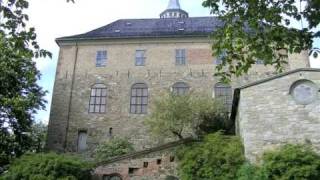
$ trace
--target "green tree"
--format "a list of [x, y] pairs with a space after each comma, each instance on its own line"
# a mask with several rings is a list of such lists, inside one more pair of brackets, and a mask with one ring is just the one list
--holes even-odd
[[239, 138], [235, 136], [225, 136], [218, 132], [219, 133], [211, 134], [207, 135], [202, 142], [198, 142], [178, 150], [177, 154], [179, 161], [178, 167], [179, 175], [182, 180], [207, 180], [211, 179], [220, 180], [232, 180], [236, 179], [237, 172], [244, 162], [245, 161], [243, 149], [241, 142]]
[[13, 157], [19, 156], [28, 150], [32, 145], [31, 133], [32, 129], [31, 127], [34, 119], [33, 114], [38, 110], [44, 108], [45, 101], [43, 98], [46, 92], [42, 88], [37, 85], [37, 81], [40, 77], [40, 72], [36, 69], [35, 64], [32, 60], [33, 57], [39, 57], [52, 56], [49, 52], [40, 48], [36, 40], [35, 28], [27, 28], [28, 15], [23, 12], [28, 6], [28, 2], [24, 0], [10, 0], [8, 1], [0, 1], [0, 87], [0, 151], [1, 159], [0, 166], [7, 163]]
[[98, 145], [95, 151], [95, 158], [97, 162], [101, 162], [109, 160], [111, 158], [129, 153], [134, 151], [133, 145], [127, 140], [129, 139], [121, 138], [112, 138], [111, 140], [107, 141], [104, 142]]
[[[320, 1], [310, 0], [231, 0], [204, 0], [203, 6], [210, 8], [213, 15], [217, 16], [220, 20], [224, 22], [222, 26], [212, 33], [213, 44], [212, 48], [215, 55], [223, 55], [222, 64], [218, 65], [216, 75], [222, 76], [222, 79], [228, 81], [233, 75], [238, 76], [248, 72], [252, 65], [258, 60], [262, 60], [265, 65], [273, 65], [277, 71], [281, 72], [287, 62], [288, 53], [299, 53], [303, 50], [309, 50], [312, 46], [313, 38], [320, 37], [320, 29], [314, 30], [320, 23]], [[293, 22], [302, 22], [304, 19], [307, 23], [300, 29], [292, 27]]]
[[193, 93], [184, 95], [176, 95], [172, 93], [168, 93], [161, 95], [157, 100], [156, 98], [152, 107], [152, 112], [150, 116], [145, 119], [145, 123], [149, 128], [152, 134], [159, 138], [177, 137], [181, 139], [192, 136], [205, 134], [211, 132], [219, 130], [226, 129], [226, 117], [220, 104], [210, 97], [206, 95]]
[[14, 160], [9, 169], [7, 173], [0, 177], [1, 180], [19, 180], [23, 179], [28, 180], [55, 180], [60, 179], [60, 180], [64, 179], [73, 180], [85, 180], [90, 179], [90, 172], [93, 165], [76, 157], [68, 155], [59, 155], [54, 153], [50, 153], [46, 154], [38, 153], [40, 154], [26, 154]]

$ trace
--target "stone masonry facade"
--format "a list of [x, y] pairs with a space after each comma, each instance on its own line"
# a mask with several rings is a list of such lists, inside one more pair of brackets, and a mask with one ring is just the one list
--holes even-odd
[[[209, 38], [199, 38], [170, 38], [162, 39], [158, 38], [91, 41], [70, 42], [60, 43], [60, 52], [57, 69], [49, 125], [47, 146], [50, 150], [73, 152], [77, 152], [78, 135], [79, 131], [87, 131], [87, 152], [92, 152], [97, 144], [110, 138], [108, 131], [112, 128], [113, 136], [128, 137], [135, 146], [137, 151], [157, 145], [157, 141], [151, 138], [143, 122], [144, 118], [151, 113], [149, 109], [155, 97], [159, 96], [164, 92], [170, 91], [173, 84], [177, 82], [184, 82], [189, 85], [191, 91], [202, 92], [214, 96], [213, 89], [214, 85], [219, 82], [219, 78], [213, 77], [216, 57], [212, 57], [211, 44]], [[145, 83], [148, 87], [148, 114], [130, 114], [130, 89], [134, 83]], [[101, 83], [107, 86], [107, 104], [106, 113], [89, 113], [89, 103], [91, 87], [97, 83]], [[274, 74], [274, 68], [256, 64], [248, 74], [232, 81], [232, 88], [267, 77]], [[289, 63], [287, 70], [308, 66], [308, 57], [307, 53], [289, 55]], [[108, 50], [107, 66], [103, 67], [96, 67], [95, 62], [96, 52], [100, 50]], [[175, 49], [186, 49], [186, 65], [181, 66], [175, 64]], [[142, 49], [146, 51], [145, 66], [135, 66], [134, 62], [136, 49]]]
[[[243, 141], [245, 149], [245, 154], [248, 159], [253, 162], [260, 162], [263, 153], [267, 150], [271, 150], [287, 143], [307, 143], [312, 144], [315, 149], [320, 152], [320, 135], [319, 131], [320, 127], [320, 69], [301, 69], [273, 79], [247, 87], [241, 88], [236, 118], [237, 130]], [[308, 104], [300, 104], [295, 101], [292, 92], [293, 85], [297, 82], [305, 82], [303, 81], [314, 84], [316, 92], [314, 100]], [[306, 90], [310, 90], [308, 86]], [[302, 100], [306, 100], [306, 98], [302, 98]], [[311, 95], [307, 93], [306, 95]]]

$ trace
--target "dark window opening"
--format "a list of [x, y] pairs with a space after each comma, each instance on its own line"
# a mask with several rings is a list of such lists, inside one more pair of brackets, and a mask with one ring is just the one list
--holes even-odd
[[113, 135], [113, 128], [111, 126], [109, 129], [109, 136], [112, 137]]
[[128, 172], [130, 173], [128, 174], [134, 174], [140, 169], [136, 168], [129, 168]]
[[143, 165], [144, 168], [147, 168], [149, 164], [148, 162], [144, 162]]
[[157, 159], [157, 163], [159, 166], [162, 162], [162, 160], [161, 159]]
[[170, 156], [170, 162], [174, 162], [175, 158], [174, 156]]

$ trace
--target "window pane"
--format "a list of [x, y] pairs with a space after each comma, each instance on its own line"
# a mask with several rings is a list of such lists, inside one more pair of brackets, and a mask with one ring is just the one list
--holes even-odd
[[137, 98], [137, 100], [136, 104], [141, 104], [141, 98]]
[[101, 104], [101, 98], [100, 97], [96, 97], [95, 100], [95, 104], [99, 104], [97, 105]]
[[100, 107], [97, 105], [96, 104], [94, 112], [99, 113], [100, 111]]
[[96, 92], [96, 96], [101, 96], [101, 89], [97, 89]]
[[131, 99], [131, 104], [136, 104], [136, 99], [137, 98], [133, 97]]
[[137, 96], [142, 96], [142, 89], [137, 89]]
[[91, 92], [91, 96], [95, 96], [96, 92], [96, 89], [92, 89]]
[[95, 104], [95, 98], [90, 98], [90, 105]]
[[142, 104], [148, 104], [148, 98], [147, 97], [143, 97], [142, 102]]
[[104, 97], [102, 98], [101, 99], [101, 104], [104, 105], [106, 104], [106, 98]]

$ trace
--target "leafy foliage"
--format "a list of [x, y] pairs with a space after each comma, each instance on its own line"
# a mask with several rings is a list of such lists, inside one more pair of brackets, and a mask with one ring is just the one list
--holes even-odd
[[232, 136], [224, 136], [220, 133], [210, 134], [206, 136], [203, 142], [193, 144], [184, 148], [177, 153], [179, 160], [179, 172], [181, 179], [186, 180], [193, 180], [195, 179], [200, 180], [215, 179], [219, 180], [221, 179], [226, 180], [230, 179], [231, 180], [236, 179], [236, 175], [238, 170], [245, 161], [243, 149], [242, 145], [238, 137]]
[[177, 137], [181, 139], [191, 136], [197, 135], [201, 135], [205, 134], [219, 130], [226, 130], [227, 123], [223, 108], [215, 101], [210, 97], [206, 95], [193, 93], [184, 95], [176, 95], [171, 93], [167, 93], [162, 95], [161, 94], [161, 98], [156, 99], [152, 107], [152, 113], [149, 117], [145, 119], [145, 124], [149, 127], [151, 132], [158, 138]]
[[85, 180], [90, 179], [90, 170], [92, 165], [75, 157], [70, 156], [66, 155], [59, 155], [52, 153], [46, 154], [27, 154], [22, 156], [14, 161], [11, 165], [8, 172], [1, 177], [0, 179], [5, 180], [35, 179], [40, 180], [54, 180], [58, 179], [81, 180]]
[[310, 146], [306, 145], [289, 145], [284, 146], [279, 150], [267, 152], [264, 155], [262, 165], [257, 167], [248, 164], [242, 167], [238, 174], [239, 176], [239, 180], [275, 180], [282, 179], [286, 180], [293, 179], [320, 179], [320, 156], [313, 151]]
[[52, 56], [49, 52], [40, 48], [36, 40], [35, 28], [26, 28], [26, 21], [28, 21], [28, 16], [22, 12], [28, 7], [28, 2], [24, 0], [11, 0], [9, 1], [0, 1], [0, 75], [0, 88], [1, 86], [0, 95], [0, 154], [2, 161], [0, 162], [0, 166], [8, 163], [11, 158], [18, 156], [29, 150], [32, 145], [32, 137], [28, 135], [33, 131], [31, 127], [34, 119], [32, 114], [40, 109], [44, 109], [45, 100], [43, 98], [46, 92], [40, 87], [36, 83], [40, 76], [40, 72], [36, 69], [35, 64], [32, 60], [33, 57], [39, 57]]
[[[320, 36], [320, 31], [313, 32], [312, 29], [317, 27], [320, 22], [320, 1], [300, 0], [301, 1], [289, 0], [280, 1], [276, 0], [260, 0], [256, 1], [248, 0], [204, 0], [203, 6], [211, 8], [211, 13], [219, 18], [224, 22], [222, 27], [213, 32], [212, 36], [213, 42], [212, 48], [215, 55], [224, 55], [222, 59], [222, 64], [217, 66], [218, 73], [215, 74], [221, 76], [224, 81], [229, 81], [233, 75], [239, 76], [247, 72], [257, 60], [262, 60], [265, 65], [273, 65], [277, 71], [282, 71], [287, 61], [288, 53], [299, 53], [303, 50], [308, 50], [312, 47], [313, 38]], [[298, 29], [292, 27], [293, 22], [297, 22], [305, 20], [309, 23], [305, 27]], [[300, 8], [299, 2], [307, 4], [304, 9]]]
[[121, 138], [114, 138], [110, 140], [103, 143], [99, 145], [98, 146], [95, 151], [95, 157], [96, 161], [100, 162], [108, 160], [111, 158], [121, 155], [129, 153], [134, 151], [133, 145], [127, 140], [129, 139]]

